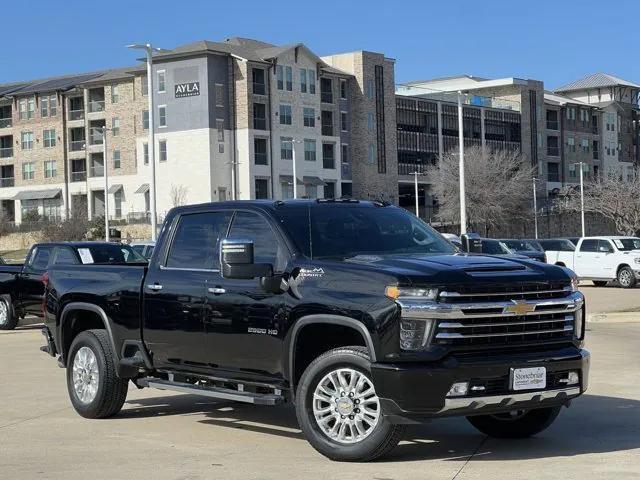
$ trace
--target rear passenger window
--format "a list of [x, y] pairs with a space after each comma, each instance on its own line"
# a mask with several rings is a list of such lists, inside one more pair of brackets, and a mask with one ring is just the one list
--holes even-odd
[[582, 252], [597, 252], [598, 250], [598, 240], [590, 239], [592, 240], [583, 240], [580, 250]]
[[51, 252], [50, 248], [45, 248], [39, 247], [36, 251], [33, 260], [31, 264], [31, 268], [35, 270], [42, 270], [40, 271], [46, 270], [49, 264], [50, 256]]
[[231, 217], [231, 212], [208, 212], [181, 216], [179, 221], [174, 239], [170, 249], [166, 264], [167, 267], [193, 269], [219, 269], [219, 246], [221, 239], [225, 237]]
[[55, 255], [54, 264], [59, 264], [74, 265], [79, 263], [75, 255], [71, 249], [67, 248], [57, 248]]
[[254, 258], [256, 263], [271, 263], [277, 271], [284, 267], [281, 250], [276, 236], [267, 221], [257, 214], [246, 212], [237, 212], [229, 233], [229, 237], [245, 238], [254, 241]]

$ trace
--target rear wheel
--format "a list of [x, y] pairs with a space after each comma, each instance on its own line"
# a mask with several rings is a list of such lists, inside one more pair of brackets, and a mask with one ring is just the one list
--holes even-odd
[[18, 322], [18, 318], [15, 314], [10, 298], [6, 296], [0, 296], [0, 330], [12, 330], [17, 326]]
[[128, 387], [128, 381], [117, 376], [116, 372], [114, 355], [108, 335], [105, 330], [88, 330], [79, 334], [73, 342], [69, 353], [67, 367], [67, 382], [70, 399], [76, 411], [85, 418], [106, 418], [117, 414], [121, 409], [126, 398]]
[[481, 432], [489, 436], [497, 438], [524, 438], [529, 437], [541, 432], [550, 426], [559, 414], [561, 407], [548, 408], [529, 410], [516, 410], [502, 414], [473, 416], [467, 418], [472, 425]]
[[631, 288], [635, 286], [636, 282], [635, 274], [631, 268], [627, 266], [623, 266], [625, 267], [620, 268], [618, 272], [617, 279], [619, 284], [624, 288]]
[[606, 281], [596, 281], [594, 280], [593, 282], [594, 286], [598, 287], [602, 287], [606, 286], [608, 282]]
[[299, 424], [307, 439], [315, 449], [330, 459], [340, 461], [370, 461], [391, 451], [398, 443], [404, 430], [403, 426], [390, 424], [382, 415], [380, 403], [371, 378], [370, 361], [365, 348], [356, 346], [338, 348], [325, 353], [313, 361], [303, 373], [298, 387], [296, 399], [296, 409]]

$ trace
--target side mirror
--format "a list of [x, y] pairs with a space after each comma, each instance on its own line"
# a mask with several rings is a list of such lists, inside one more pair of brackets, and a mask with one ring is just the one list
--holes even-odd
[[221, 274], [223, 278], [236, 279], [252, 279], [273, 276], [273, 267], [271, 264], [259, 263], [254, 263], [254, 246], [253, 241], [247, 239], [235, 238], [227, 238], [222, 240], [220, 248], [220, 256]]
[[478, 234], [469, 232], [469, 233], [461, 235], [462, 247], [463, 250], [469, 253], [482, 253], [482, 240]]

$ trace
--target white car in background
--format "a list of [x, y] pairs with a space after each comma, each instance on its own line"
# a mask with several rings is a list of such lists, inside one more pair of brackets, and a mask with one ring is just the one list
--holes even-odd
[[640, 238], [619, 236], [582, 237], [578, 242], [575, 251], [556, 251], [548, 250], [546, 254], [548, 263], [567, 267], [575, 272], [580, 280], [592, 280], [595, 286], [605, 286], [609, 281], [616, 280], [624, 288], [633, 288], [640, 279]]

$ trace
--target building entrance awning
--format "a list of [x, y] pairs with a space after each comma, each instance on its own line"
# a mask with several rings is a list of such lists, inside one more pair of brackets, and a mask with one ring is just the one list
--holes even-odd
[[138, 194], [146, 194], [149, 190], [149, 184], [145, 184], [147, 183], [143, 184], [133, 193]]
[[314, 176], [304, 176], [303, 179], [304, 184], [310, 186], [326, 186], [326, 184], [321, 178]]
[[[289, 175], [280, 175], [280, 181], [281, 183], [285, 183], [289, 185], [293, 185], [293, 176]], [[297, 185], [304, 185], [303, 181], [301, 181], [298, 177], [297, 181]]]
[[123, 186], [122, 184], [114, 184], [110, 186], [108, 190], [108, 194], [114, 194], [119, 191], [122, 190]]
[[13, 198], [15, 200], [34, 200], [53, 199], [59, 197], [61, 194], [61, 189], [48, 189], [46, 190], [37, 190], [23, 191], [16, 194]]

